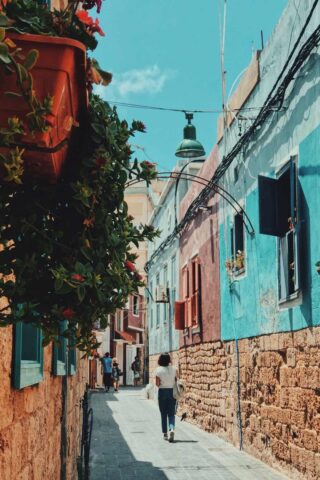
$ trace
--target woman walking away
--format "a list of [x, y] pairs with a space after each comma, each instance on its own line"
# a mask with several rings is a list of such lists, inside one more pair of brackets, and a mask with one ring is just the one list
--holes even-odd
[[[169, 353], [164, 353], [159, 356], [158, 363], [159, 367], [155, 370], [156, 384], [159, 389], [158, 400], [159, 398], [159, 407], [161, 415], [162, 430], [164, 438], [170, 442], [174, 441], [176, 401], [173, 396], [173, 388], [177, 378], [177, 368], [171, 365], [171, 359]], [[168, 423], [169, 425], [169, 438], [168, 435]]]

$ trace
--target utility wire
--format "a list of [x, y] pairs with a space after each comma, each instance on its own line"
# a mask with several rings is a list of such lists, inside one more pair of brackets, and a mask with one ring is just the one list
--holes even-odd
[[[108, 103], [117, 106], [128, 108], [132, 108], [148, 110], [166, 111], [170, 112], [187, 113], [195, 113], [216, 114], [220, 114], [224, 112], [224, 111], [220, 109], [212, 110], [204, 110], [196, 109], [198, 110], [186, 109], [181, 109], [166, 107], [161, 107], [149, 105], [136, 104], [123, 102], [112, 100], [108, 100]], [[246, 107], [242, 108], [229, 110], [234, 112], [241, 111], [250, 111], [261, 110], [262, 107]]]
[[196, 215], [199, 207], [207, 202], [209, 198], [215, 194], [213, 187], [222, 177], [241, 150], [249, 144], [256, 133], [264, 124], [274, 110], [282, 106], [287, 88], [294, 78], [297, 72], [310, 55], [313, 49], [319, 45], [320, 41], [320, 26], [318, 26], [301, 47], [293, 63], [276, 91], [275, 90], [279, 83], [284, 73], [285, 69], [288, 65], [311, 19], [312, 15], [319, 0], [315, 0], [310, 12], [295, 44], [287, 60], [265, 102], [262, 109], [253, 123], [231, 150], [228, 155], [224, 156], [220, 164], [211, 178], [208, 184], [191, 203], [180, 223], [174, 229], [170, 235], [162, 242], [158, 248], [152, 255], [145, 267], [146, 273], [150, 268], [151, 264], [160, 253], [171, 244], [174, 238], [178, 236]]

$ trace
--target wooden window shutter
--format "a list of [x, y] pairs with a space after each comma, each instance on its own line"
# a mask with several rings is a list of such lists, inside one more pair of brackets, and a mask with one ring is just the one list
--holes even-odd
[[184, 267], [182, 271], [182, 295], [183, 299], [187, 298], [188, 294], [188, 282], [187, 271], [187, 267]]
[[178, 330], [183, 330], [185, 327], [185, 302], [183, 301], [176, 301], [174, 305], [174, 311], [175, 329]]
[[188, 328], [192, 326], [192, 313], [191, 302], [191, 298], [187, 297], [185, 301], [185, 328]]
[[[67, 364], [66, 360], [67, 352], [67, 339], [63, 335], [59, 335], [57, 342], [53, 346], [53, 374], [59, 376], [63, 376], [67, 374], [67, 370], [66, 368]], [[67, 321], [62, 321], [60, 324], [60, 330], [61, 334], [67, 329], [68, 323]]]
[[199, 259], [197, 258], [193, 260], [194, 283], [194, 291], [191, 299], [192, 303], [191, 307], [192, 313], [192, 326], [194, 326], [198, 325], [199, 321], [199, 313], [200, 291], [200, 266]]

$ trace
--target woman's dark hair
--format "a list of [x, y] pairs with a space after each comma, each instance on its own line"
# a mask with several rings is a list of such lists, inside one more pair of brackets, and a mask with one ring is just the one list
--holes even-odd
[[168, 366], [171, 362], [171, 358], [169, 354], [170, 353], [162, 353], [159, 357], [158, 361], [158, 365], [161, 366]]

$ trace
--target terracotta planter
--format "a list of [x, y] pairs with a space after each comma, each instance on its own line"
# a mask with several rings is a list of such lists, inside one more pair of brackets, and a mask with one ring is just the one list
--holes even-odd
[[[68, 38], [54, 37], [26, 34], [21, 35], [15, 34], [9, 34], [11, 38], [24, 54], [31, 49], [37, 49], [39, 53], [39, 58], [36, 65], [32, 71], [35, 92], [41, 100], [48, 94], [53, 96], [53, 103], [52, 114], [48, 119], [52, 128], [49, 132], [23, 136], [20, 140], [25, 152], [24, 156], [25, 162], [25, 171], [27, 176], [40, 178], [53, 183], [57, 181], [67, 157], [71, 138], [74, 128], [74, 123], [79, 122], [82, 113], [87, 109], [88, 101], [86, 87], [86, 50], [84, 45], [77, 41]], [[26, 103], [21, 99], [5, 95], [6, 91], [20, 92], [15, 84], [15, 75], [5, 75], [0, 69], [0, 125], [5, 127], [8, 116], [17, 116], [23, 120], [28, 110]]]

